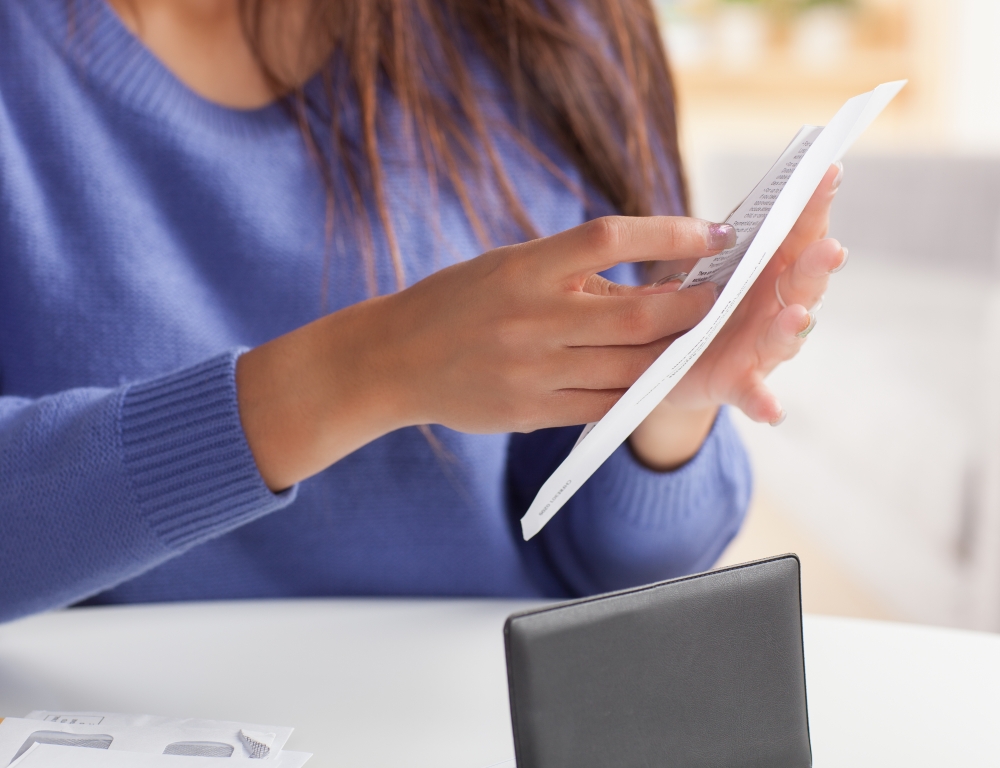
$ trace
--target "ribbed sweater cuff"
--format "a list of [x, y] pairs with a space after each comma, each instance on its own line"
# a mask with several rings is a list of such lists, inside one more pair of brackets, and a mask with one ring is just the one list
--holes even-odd
[[558, 516], [544, 532], [547, 556], [570, 594], [592, 594], [704, 570], [710, 567], [737, 531], [749, 500], [750, 476], [747, 458], [726, 414], [722, 412], [701, 449], [687, 464], [671, 472], [652, 471], [638, 462], [626, 445], [619, 448], [574, 497], [572, 514]]
[[235, 362], [243, 350], [233, 350], [187, 369], [128, 387], [122, 399], [120, 422], [124, 460], [132, 480], [141, 510], [151, 528], [169, 547], [185, 549], [287, 505], [295, 498], [295, 487], [276, 495], [268, 488], [259, 474], [240, 422], [235, 387]]
[[[604, 501], [603, 506], [609, 513], [616, 514], [632, 526], [640, 528], [656, 528], [677, 523], [676, 515], [684, 510], [697, 510], [709, 500], [726, 499], [732, 494], [745, 495], [749, 490], [731, 486], [747, 484], [749, 477], [745, 453], [732, 425], [725, 408], [721, 408], [713, 426], [697, 454], [681, 467], [671, 471], [658, 471], [650, 469], [638, 461], [626, 442], [602, 466], [581, 490], [585, 496]], [[607, 500], [614, 500], [613, 504], [607, 504]]]

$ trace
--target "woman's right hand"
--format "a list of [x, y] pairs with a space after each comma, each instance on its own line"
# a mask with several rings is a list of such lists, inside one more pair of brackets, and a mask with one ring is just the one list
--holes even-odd
[[283, 489], [319, 471], [377, 437], [404, 426], [435, 423], [468, 433], [527, 431], [599, 420], [676, 336], [694, 326], [707, 312], [717, 296], [712, 284], [677, 292], [680, 283], [634, 287], [613, 284], [597, 274], [618, 263], [701, 258], [731, 246], [736, 236], [731, 227], [680, 217], [604, 217], [547, 238], [497, 249], [442, 270], [396, 294], [373, 298], [332, 314], [242, 355], [237, 366], [237, 390], [242, 423], [261, 473], [271, 489]]

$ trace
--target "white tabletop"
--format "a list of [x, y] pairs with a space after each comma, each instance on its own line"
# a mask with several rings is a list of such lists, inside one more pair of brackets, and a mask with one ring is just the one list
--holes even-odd
[[[513, 757], [501, 628], [505, 617], [527, 603], [476, 600], [319, 600], [161, 605], [63, 611], [0, 626], [0, 714], [20, 716], [33, 709], [98, 710], [238, 720], [297, 727], [287, 747], [315, 753], [309, 768], [481, 768]], [[884, 766], [995, 766], [1000, 764], [1000, 636], [897, 624], [807, 616], [805, 627], [807, 678], [814, 760], [816, 768]]]

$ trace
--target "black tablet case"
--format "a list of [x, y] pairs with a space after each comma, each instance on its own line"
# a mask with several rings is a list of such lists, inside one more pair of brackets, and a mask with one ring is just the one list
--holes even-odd
[[673, 766], [688, 768], [807, 768], [811, 765], [801, 624], [800, 571], [798, 557], [789, 555], [513, 615], [504, 625], [508, 678], [517, 767], [522, 768], [654, 768]]

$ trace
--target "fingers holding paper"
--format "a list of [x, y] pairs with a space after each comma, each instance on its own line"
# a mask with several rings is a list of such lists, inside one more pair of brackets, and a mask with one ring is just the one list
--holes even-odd
[[[898, 80], [848, 100], [826, 127], [804, 126], [751, 195], [732, 214], [751, 238], [744, 248], [697, 264], [684, 280], [688, 286], [725, 276], [730, 269], [733, 279], [723, 293], [724, 303], [718, 303], [709, 315], [703, 333], [680, 338], [640, 381], [643, 387], [630, 390], [615, 409], [615, 417], [595, 425], [543, 485], [521, 521], [524, 539], [532, 538], [629, 434], [634, 454], [648, 463], [640, 444], [657, 448], [658, 438], [674, 431], [672, 422], [686, 421], [691, 435], [705, 433], [720, 403], [742, 404], [756, 419], [766, 418], [780, 407], [762, 384], [769, 367], [768, 342], [776, 339], [788, 355], [797, 349], [781, 326], [797, 318], [808, 321], [795, 336], [802, 339], [815, 323], [802, 305], [788, 305], [780, 295], [779, 274], [798, 260], [810, 245], [826, 236], [827, 210], [841, 169], [830, 169], [906, 83]], [[657, 406], [651, 406], [653, 392], [666, 396]], [[667, 470], [676, 463], [658, 460], [654, 464]], [[841, 256], [838, 269], [843, 266], [846, 253]]]
[[705, 408], [724, 403], [736, 405], [755, 421], [776, 424], [783, 420], [783, 411], [777, 399], [764, 384], [765, 377], [779, 365], [795, 356], [817, 324], [816, 308], [827, 290], [830, 274], [840, 269], [846, 261], [846, 252], [835, 239], [825, 239], [808, 244], [787, 267], [776, 259], [771, 262], [707, 350], [666, 399], [668, 403], [687, 409]]
[[695, 325], [708, 313], [716, 298], [716, 286], [707, 284], [680, 292], [677, 283], [633, 287], [613, 283], [596, 274], [612, 265], [653, 259], [696, 258], [720, 252], [735, 240], [735, 230], [690, 218], [664, 217], [611, 217], [593, 221], [553, 236], [490, 252], [444, 270], [385, 300], [394, 306], [383, 334], [405, 374], [404, 406], [409, 423], [436, 423], [467, 432], [529, 431], [544, 427], [569, 425], [599, 419], [675, 338]]
[[[794, 357], [817, 324], [817, 313], [828, 286], [829, 276], [846, 264], [847, 252], [835, 239], [825, 239], [808, 245], [797, 259], [775, 277], [775, 301], [786, 303], [774, 317], [760, 341], [756, 369], [733, 402], [753, 420], [777, 425], [783, 421], [785, 414], [776, 397], [762, 381], [779, 364]], [[764, 287], [771, 276], [766, 271], [762, 278]]]
[[816, 191], [773, 258], [722, 330], [703, 355], [667, 398], [668, 407], [686, 410], [706, 409], [725, 403], [736, 405], [755, 421], [777, 424], [783, 420], [784, 413], [778, 400], [765, 384], [764, 379], [777, 365], [794, 357], [817, 322], [816, 312], [826, 292], [830, 275], [845, 266], [847, 253], [836, 240], [826, 238], [830, 206], [842, 178], [843, 170], [839, 164], [830, 167]]
[[798, 304], [810, 311], [819, 304], [826, 291], [830, 274], [838, 270], [845, 263], [847, 251], [835, 239], [826, 239], [809, 244], [787, 268], [780, 272], [776, 278], [775, 299], [786, 306]]
[[596, 274], [622, 262], [698, 259], [734, 246], [738, 235], [731, 225], [714, 223], [688, 217], [660, 216], [638, 217], [608, 216], [593, 220], [561, 233], [516, 247], [516, 252], [527, 256], [541, 275], [567, 281], [575, 289], [594, 291]]
[[738, 407], [752, 420], [763, 423], [780, 424], [785, 414], [778, 399], [764, 383], [764, 379], [777, 365], [794, 357], [805, 342], [805, 338], [815, 325], [815, 317], [802, 306], [797, 304], [782, 309], [774, 318], [760, 340], [757, 352], [757, 363], [733, 389], [730, 402]]
[[841, 162], [830, 167], [793, 227], [776, 253], [774, 260], [786, 266], [794, 262], [807, 246], [828, 236], [830, 208], [842, 181], [844, 171]]

